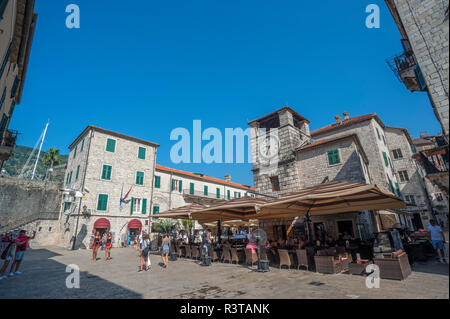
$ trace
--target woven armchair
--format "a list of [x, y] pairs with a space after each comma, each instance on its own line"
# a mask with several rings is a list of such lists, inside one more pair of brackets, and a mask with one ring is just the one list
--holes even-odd
[[342, 265], [341, 260], [333, 258], [335, 257], [333, 256], [319, 256], [315, 255], [314, 258], [316, 270], [316, 272], [320, 273], [329, 274], [333, 274], [340, 273], [342, 270]]
[[247, 248], [245, 249], [246, 263], [252, 266], [257, 263], [257, 254], [252, 252], [252, 250], [251, 248]]
[[192, 254], [191, 247], [190, 245], [186, 245], [185, 248], [186, 254], [185, 252], [185, 257], [188, 258], [192, 258]]
[[289, 270], [291, 266], [292, 265], [288, 250], [284, 249], [279, 249], [278, 252], [280, 259], [280, 265], [279, 263], [280, 270], [283, 265], [288, 267]]
[[229, 261], [227, 262], [231, 263], [231, 255], [230, 248], [226, 247], [224, 247], [223, 250], [222, 254], [223, 254], [222, 258], [222, 262]]
[[301, 266], [305, 266], [308, 271], [309, 269], [308, 257], [307, 254], [306, 249], [297, 249], [296, 252], [298, 264], [297, 265], [297, 269], [301, 268], [299, 267]]
[[385, 279], [403, 280], [407, 278], [411, 274], [411, 270], [407, 254], [404, 252], [395, 257], [375, 258], [374, 257], [373, 261], [379, 268], [380, 274], [380, 278]]

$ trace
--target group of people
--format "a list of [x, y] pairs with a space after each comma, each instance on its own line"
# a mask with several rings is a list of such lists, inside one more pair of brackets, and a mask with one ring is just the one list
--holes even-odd
[[[147, 271], [151, 270], [151, 264], [150, 255], [151, 245], [150, 238], [149, 234], [142, 230], [137, 236], [136, 245], [136, 249], [140, 258], [139, 268], [138, 272]], [[166, 234], [162, 236], [162, 238], [160, 247], [160, 251], [163, 264], [163, 269], [168, 267], [169, 256], [171, 243], [170, 242], [169, 236]]]
[[92, 260], [95, 261], [97, 260], [97, 254], [99, 249], [103, 247], [105, 251], [105, 261], [110, 260], [111, 258], [111, 250], [113, 241], [113, 237], [111, 233], [110, 232], [106, 232], [102, 235], [97, 231], [93, 239], [92, 248]]
[[[3, 234], [1, 240], [1, 258], [4, 262], [2, 267], [0, 270], [0, 280], [17, 275], [19, 275], [22, 273], [19, 268], [24, 257], [25, 253], [27, 249], [29, 240], [34, 239], [36, 232], [33, 232], [33, 236], [27, 236], [25, 230], [21, 230], [16, 237], [12, 233], [8, 234]], [[9, 275], [5, 275], [8, 268], [9, 264], [11, 264]]]

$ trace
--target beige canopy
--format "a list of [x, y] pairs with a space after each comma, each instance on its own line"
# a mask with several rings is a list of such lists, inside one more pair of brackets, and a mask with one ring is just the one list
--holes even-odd
[[[258, 221], [256, 220], [242, 221], [244, 220], [231, 220], [224, 222], [220, 225], [223, 227], [231, 227], [244, 226], [251, 227], [258, 226]], [[213, 222], [212, 222], [201, 224], [204, 226], [211, 228], [217, 228], [217, 221]]]
[[391, 193], [381, 189], [375, 185], [370, 185], [346, 182], [328, 182], [304, 189], [298, 192], [288, 194], [278, 199], [273, 200], [263, 205], [258, 205], [256, 216], [248, 216], [252, 218], [263, 219], [286, 218], [303, 216], [308, 213], [312, 216], [317, 215], [323, 215], [365, 210], [375, 210], [398, 209], [405, 208], [406, 204], [403, 200]]
[[257, 211], [257, 207], [268, 203], [268, 201], [263, 199], [259, 199], [247, 196], [235, 199], [223, 203], [219, 203], [211, 206], [191, 213], [191, 217], [196, 220], [201, 224], [213, 222], [219, 219], [223, 222], [227, 221], [238, 220], [248, 221], [249, 220], [248, 216], [255, 216]]
[[205, 209], [207, 206], [202, 205], [194, 203], [193, 204], [187, 205], [163, 212], [155, 214], [153, 217], [169, 218], [184, 219], [191, 219], [191, 213], [197, 210]]

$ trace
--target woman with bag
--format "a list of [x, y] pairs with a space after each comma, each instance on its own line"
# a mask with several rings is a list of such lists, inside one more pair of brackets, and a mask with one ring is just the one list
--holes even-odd
[[149, 258], [150, 246], [149, 236], [146, 234], [143, 235], [142, 244], [142, 248], [140, 256], [140, 268], [138, 272], [142, 272], [144, 264], [145, 264], [145, 271], [149, 270], [148, 269], [147, 259]]

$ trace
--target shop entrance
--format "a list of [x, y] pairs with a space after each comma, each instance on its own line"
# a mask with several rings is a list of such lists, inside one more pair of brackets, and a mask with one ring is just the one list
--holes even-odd
[[413, 226], [415, 230], [422, 229], [424, 228], [423, 225], [421, 218], [420, 213], [414, 213], [412, 219]]
[[355, 237], [354, 232], [353, 225], [353, 221], [349, 220], [345, 221], [337, 221], [337, 223], [338, 233], [344, 235], [346, 233], [352, 237], [353, 238]]

